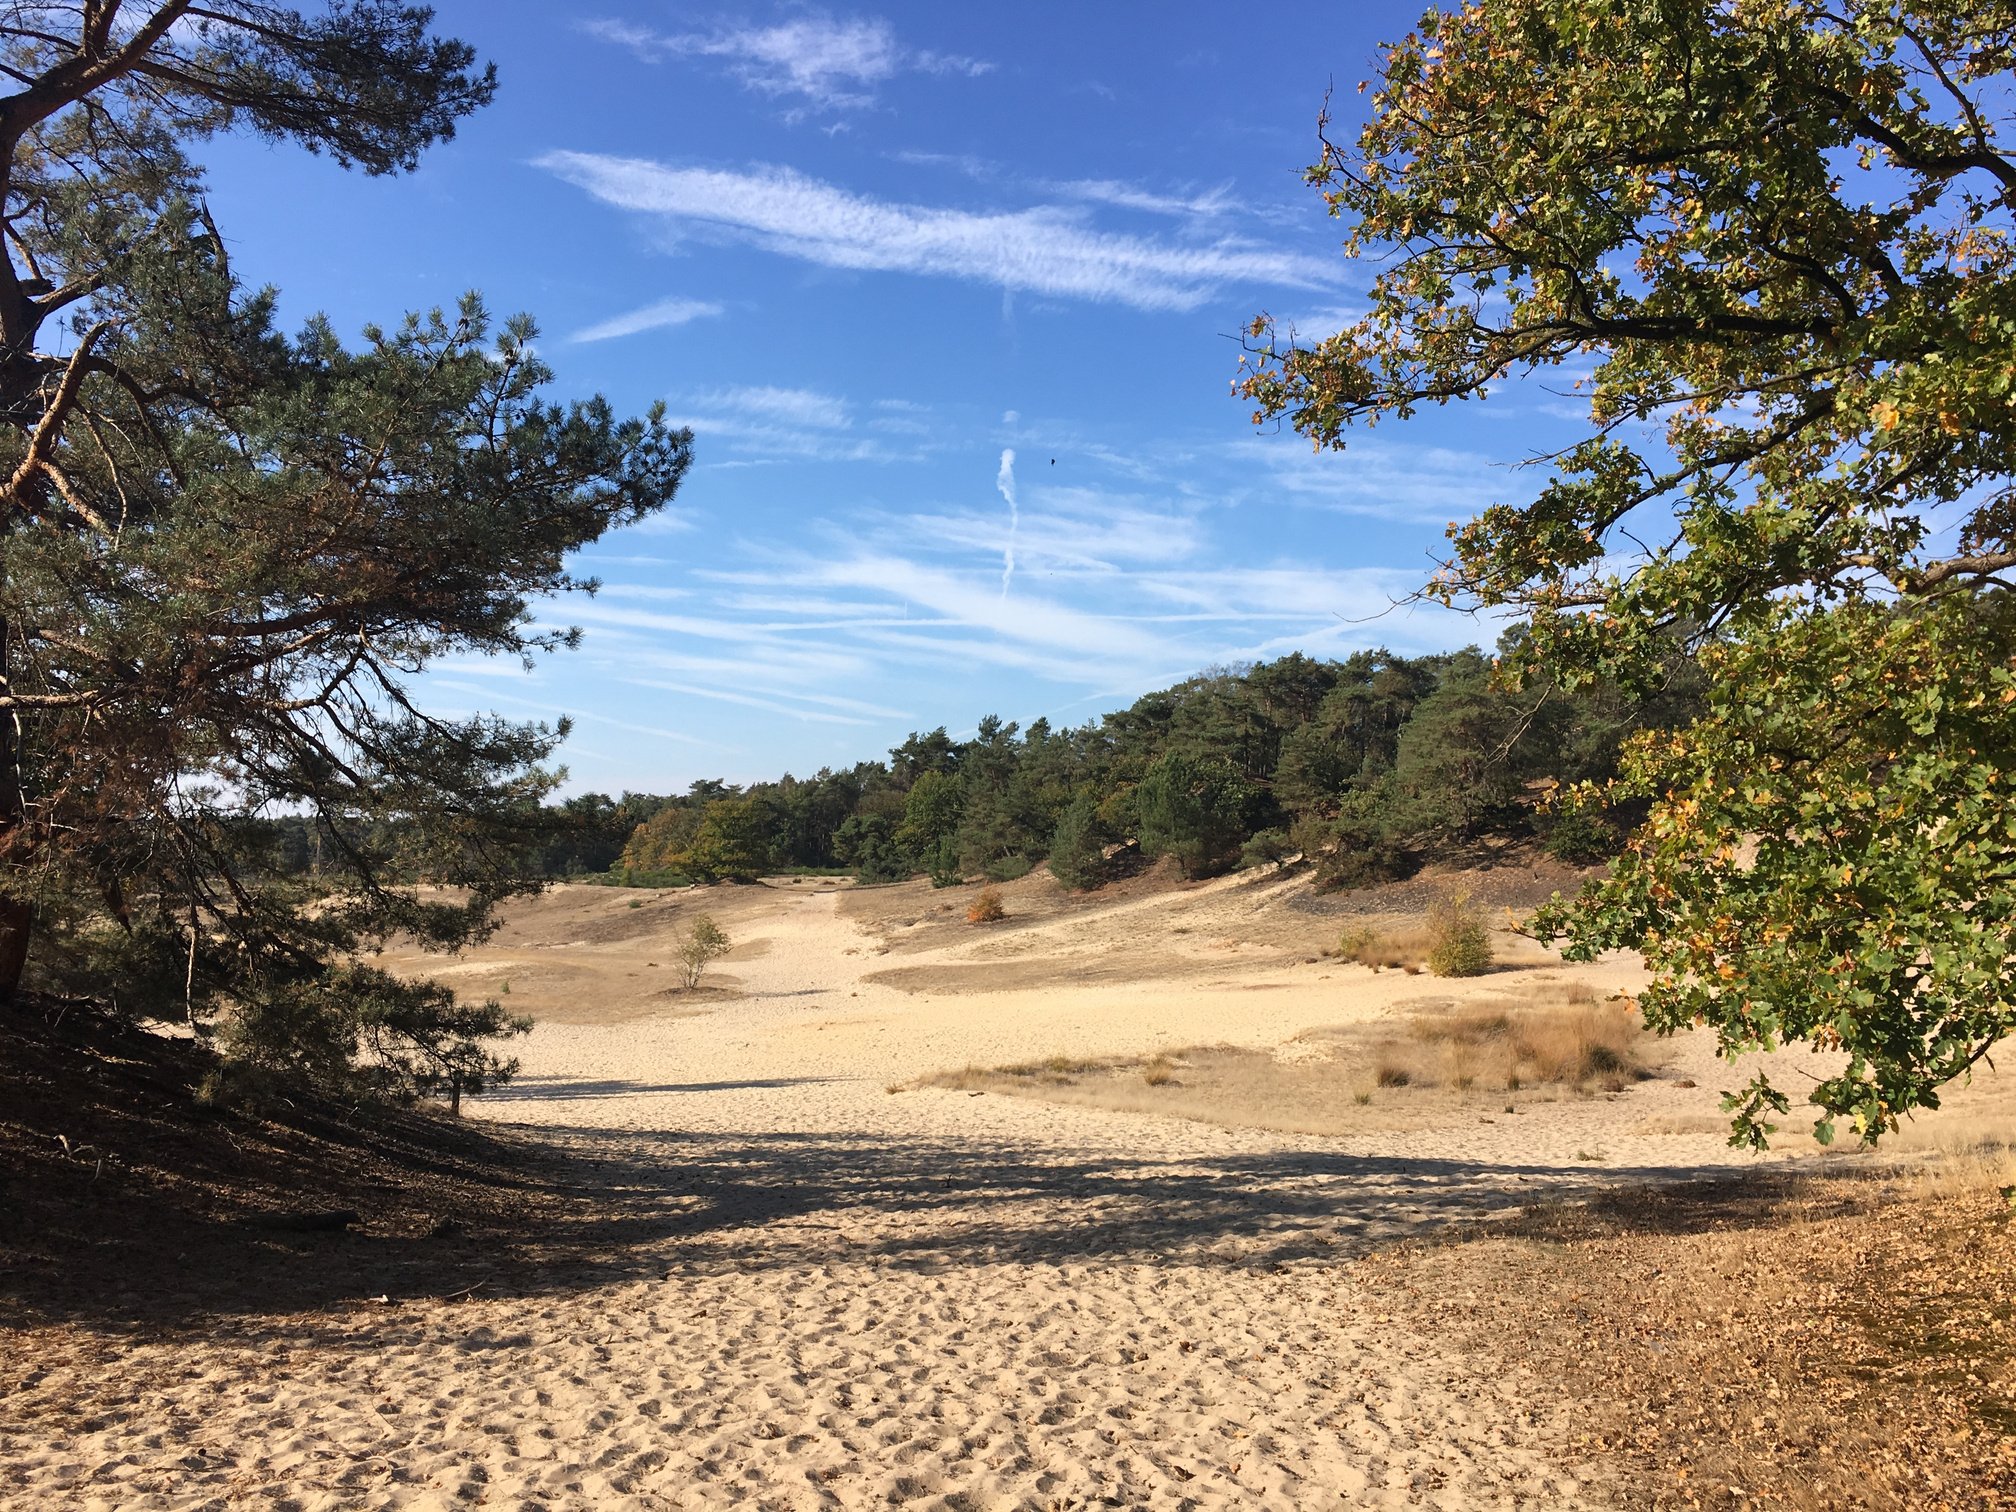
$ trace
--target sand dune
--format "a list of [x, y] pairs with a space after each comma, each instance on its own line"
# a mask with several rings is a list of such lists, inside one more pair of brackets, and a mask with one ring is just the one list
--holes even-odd
[[[1496, 976], [1451, 984], [1311, 959], [1338, 920], [1291, 906], [1295, 884], [1232, 881], [1109, 903], [1063, 903], [1039, 876], [1011, 888], [1009, 924], [973, 930], [923, 885], [853, 894], [817, 880], [665, 896], [568, 887], [524, 907], [497, 940], [459, 963], [403, 958], [540, 1015], [518, 1083], [476, 1103], [477, 1116], [532, 1126], [598, 1162], [611, 1189], [655, 1216], [623, 1279], [555, 1286], [534, 1300], [469, 1299], [220, 1325], [207, 1340], [91, 1340], [53, 1356], [13, 1397], [32, 1434], [0, 1427], [0, 1501], [25, 1507], [1119, 1507], [1602, 1506], [1602, 1471], [1564, 1458], [1568, 1427], [1476, 1362], [1391, 1320], [1354, 1279], [1353, 1256], [1432, 1226], [1610, 1182], [1699, 1173], [1736, 1164], [1713, 1119], [1714, 1090], [1730, 1073], [1687, 1044], [1665, 1077], [1616, 1096], [1571, 1097], [1505, 1120], [1482, 1101], [1435, 1125], [1327, 1139], [951, 1089], [884, 1090], [938, 1070], [1048, 1055], [1138, 1055], [1199, 1042], [1275, 1048], [1316, 1027], [1376, 1018], [1412, 997], [1491, 993], [1513, 978], [1629, 985], [1636, 967], [1624, 960], [1569, 970], [1529, 945]], [[741, 943], [703, 993], [675, 992], [669, 932], [703, 906]]]

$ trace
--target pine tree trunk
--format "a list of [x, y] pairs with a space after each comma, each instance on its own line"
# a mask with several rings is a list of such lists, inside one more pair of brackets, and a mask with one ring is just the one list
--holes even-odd
[[14, 998], [25, 967], [32, 931], [34, 912], [32, 905], [21, 900], [0, 897], [0, 1002], [11, 1002]]
[[[21, 726], [18, 716], [8, 709], [0, 711], [0, 857], [4, 857], [18, 839], [26, 815], [21, 779]], [[26, 900], [0, 895], [0, 1003], [14, 1000], [25, 966], [34, 922], [34, 907]], [[0, 697], [11, 691], [11, 628], [5, 618], [0, 618]]]

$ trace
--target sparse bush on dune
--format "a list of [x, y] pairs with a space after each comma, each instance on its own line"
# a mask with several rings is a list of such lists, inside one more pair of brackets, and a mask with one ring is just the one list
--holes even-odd
[[1426, 924], [1429, 941], [1427, 964], [1432, 974], [1442, 977], [1463, 977], [1481, 975], [1490, 968], [1493, 958], [1489, 927], [1468, 892], [1456, 891], [1441, 896], [1429, 909]]
[[967, 910], [967, 922], [974, 924], [998, 922], [1006, 917], [1005, 907], [999, 890], [990, 886], [982, 889]]
[[688, 989], [697, 988], [706, 968], [711, 962], [732, 949], [732, 942], [711, 916], [703, 913], [696, 916], [689, 927], [678, 938], [676, 952], [682, 964], [684, 984]]

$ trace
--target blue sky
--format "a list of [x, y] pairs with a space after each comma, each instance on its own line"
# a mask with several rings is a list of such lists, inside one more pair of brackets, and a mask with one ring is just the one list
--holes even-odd
[[279, 284], [288, 321], [323, 310], [346, 332], [480, 289], [496, 313], [532, 312], [561, 398], [599, 391], [630, 413], [661, 397], [696, 434], [697, 463], [672, 511], [585, 554], [604, 590], [540, 609], [586, 638], [535, 673], [464, 659], [429, 674], [428, 697], [443, 711], [574, 717], [570, 789], [671, 791], [705, 775], [747, 781], [875, 757], [913, 728], [968, 732], [982, 714], [1077, 723], [1211, 664], [1382, 645], [1413, 653], [1492, 638], [1492, 625], [1419, 608], [1368, 619], [1423, 581], [1449, 521], [1536, 486], [1508, 465], [1564, 438], [1569, 404], [1533, 385], [1362, 437], [1342, 456], [1255, 427], [1231, 392], [1243, 323], [1263, 309], [1320, 332], [1345, 321], [1370, 273], [1339, 255], [1340, 230], [1301, 180], [1326, 86], [1348, 131], [1379, 43], [1408, 29], [1416, 7], [1172, 4], [806, 7], [448, 1], [438, 20], [500, 66], [500, 98], [409, 178], [369, 180], [287, 149], [240, 140], [210, 144], [215, 206], [242, 277]]

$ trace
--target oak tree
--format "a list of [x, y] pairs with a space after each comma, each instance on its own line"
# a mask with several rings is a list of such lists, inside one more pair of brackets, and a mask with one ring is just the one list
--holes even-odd
[[[1809, 1092], [1822, 1139], [1840, 1118], [1872, 1141], [1986, 1056], [2015, 1022], [2016, 814], [2006, 795], [2016, 751], [2016, 619], [2005, 584], [2016, 563], [2016, 158], [2008, 141], [2016, 11], [1989, 0], [1492, 0], [1434, 13], [1386, 53], [1356, 140], [1325, 140], [1310, 175], [1360, 254], [1379, 254], [1362, 316], [1320, 340], [1256, 321], [1244, 393], [1321, 446], [1340, 448], [1360, 428], [1553, 372], [1588, 397], [1588, 428], [1530, 493], [1460, 524], [1434, 594], [1531, 616], [1511, 677], [1568, 688], [1602, 677], [1641, 694], [1657, 688], [1676, 639], [1699, 652], [1709, 707], [1686, 729], [1634, 738], [1615, 783], [1578, 799], [1649, 802], [1649, 816], [1612, 874], [1539, 918], [1579, 956], [1619, 945], [1643, 950], [1654, 979], [1639, 1005], [1656, 1028], [1711, 1025], [1728, 1054], [1799, 1040], [1838, 1054]], [[1729, 1097], [1740, 1141], [1761, 1142], [1790, 1099], [1763, 1077]]]

